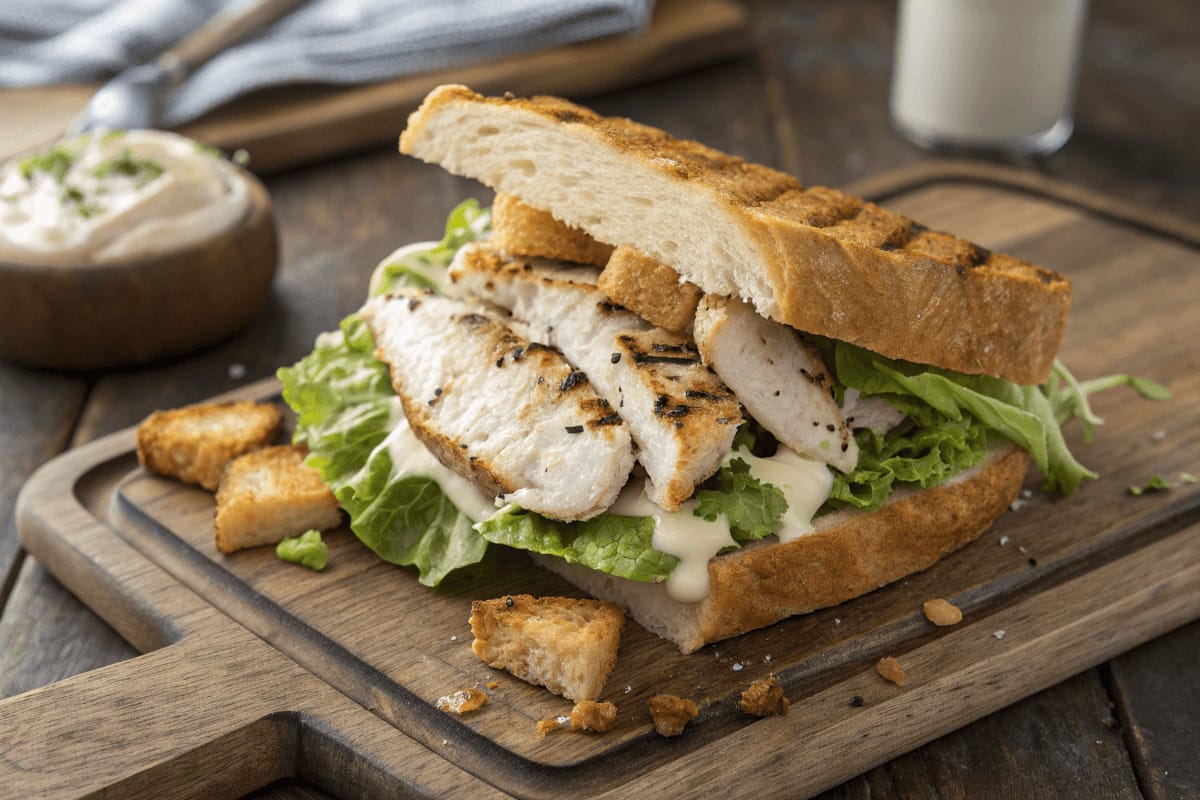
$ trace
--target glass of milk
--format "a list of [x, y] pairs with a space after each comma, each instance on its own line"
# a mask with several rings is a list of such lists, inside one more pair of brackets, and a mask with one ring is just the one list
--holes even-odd
[[1072, 132], [1075, 83], [1086, 12], [1086, 0], [900, 0], [890, 114], [897, 129], [916, 144], [933, 149], [968, 149], [1045, 155], [1062, 147]]

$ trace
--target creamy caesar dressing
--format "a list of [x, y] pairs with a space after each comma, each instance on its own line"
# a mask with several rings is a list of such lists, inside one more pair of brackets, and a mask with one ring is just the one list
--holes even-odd
[[380, 261], [373, 270], [369, 286], [369, 296], [373, 297], [386, 291], [389, 280], [395, 278], [391, 273], [397, 270], [414, 274], [418, 279], [415, 283], [443, 294], [448, 287], [447, 270], [427, 263], [419, 256], [440, 246], [440, 241], [422, 241], [412, 243], [398, 248]]
[[59, 144], [50, 150], [0, 166], [0, 261], [66, 266], [136, 259], [184, 247], [225, 232], [245, 217], [250, 204], [248, 184], [221, 155], [183, 137], [162, 131], [95, 132]]
[[694, 603], [703, 600], [709, 593], [708, 562], [723, 549], [738, 546], [730, 532], [728, 521], [722, 516], [711, 522], [693, 513], [697, 505], [695, 500], [685, 501], [677, 511], [670, 512], [650, 501], [645, 494], [646, 484], [643, 479], [631, 479], [608, 513], [622, 516], [651, 517], [656, 525], [651, 544], [656, 550], [676, 557], [679, 561], [665, 583], [669, 595], [675, 600]]
[[395, 427], [380, 446], [386, 448], [392, 461], [394, 476], [416, 476], [427, 477], [435, 481], [450, 501], [473, 522], [478, 522], [495, 514], [495, 502], [472, 483], [443, 465], [414, 434], [404, 415], [397, 397], [393, 417], [397, 419]]
[[[665, 584], [669, 595], [678, 602], [701, 602], [709, 593], [708, 562], [724, 549], [738, 547], [725, 516], [709, 521], [695, 514], [696, 500], [685, 501], [677, 511], [668, 511], [647, 499], [645, 478], [631, 478], [607, 513], [618, 516], [653, 518], [655, 525], [652, 547], [679, 560]], [[805, 458], [781, 445], [772, 458], [758, 458], [744, 451], [732, 451], [725, 460], [739, 458], [747, 462], [754, 477], [779, 488], [788, 503], [788, 509], [775, 533], [781, 541], [788, 542], [813, 531], [812, 518], [828, 496], [833, 482], [833, 474], [824, 463]], [[390, 454], [395, 476], [419, 475], [433, 479], [452, 502], [475, 523], [496, 514], [495, 502], [468, 480], [442, 465], [413, 433], [397, 398], [390, 409], [395, 427], [382, 444]], [[499, 514], [513, 508], [506, 504]]]
[[833, 486], [833, 473], [825, 463], [803, 457], [784, 445], [780, 445], [775, 455], [769, 458], [758, 458], [744, 451], [737, 451], [729, 454], [725, 460], [736, 458], [744, 460], [750, 466], [750, 474], [762, 482], [772, 484], [782, 492], [789, 505], [774, 534], [782, 542], [789, 542], [813, 531], [812, 518], [827, 499]]

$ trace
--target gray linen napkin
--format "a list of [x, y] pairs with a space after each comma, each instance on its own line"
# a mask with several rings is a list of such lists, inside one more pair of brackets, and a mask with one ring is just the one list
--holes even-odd
[[[164, 126], [176, 126], [251, 90], [297, 83], [351, 84], [385, 79], [639, 30], [649, 23], [654, 0], [314, 0], [266, 28], [260, 34], [215, 56], [164, 102]], [[3, 0], [0, 4], [0, 87], [104, 80], [126, 68], [150, 60], [228, 4], [228, 0]]]

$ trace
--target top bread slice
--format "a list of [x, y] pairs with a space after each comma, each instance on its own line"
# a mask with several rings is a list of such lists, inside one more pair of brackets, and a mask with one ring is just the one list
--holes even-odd
[[736, 296], [752, 304], [760, 314], [804, 331], [850, 342], [890, 357], [1035, 385], [1048, 377], [1064, 328], [1070, 300], [1069, 282], [1053, 272], [927, 228], [898, 214], [826, 187], [804, 188], [792, 177], [625, 119], [607, 118], [558, 98], [486, 98], [461, 85], [435, 88], [411, 117], [399, 143], [401, 151], [484, 183], [611, 245], [628, 245], [665, 264], [707, 293]]

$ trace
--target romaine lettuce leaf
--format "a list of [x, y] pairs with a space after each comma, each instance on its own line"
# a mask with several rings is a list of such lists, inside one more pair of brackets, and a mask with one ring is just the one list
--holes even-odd
[[487, 236], [490, 232], [490, 208], [481, 208], [477, 200], [468, 199], [456, 206], [448, 216], [443, 239], [433, 247], [410, 246], [397, 251], [391, 259], [379, 265], [371, 276], [368, 295], [373, 297], [391, 292], [402, 287], [409, 287], [439, 291], [445, 279], [445, 273], [459, 248], [468, 242]]
[[968, 414], [955, 420], [912, 397], [887, 395], [886, 399], [908, 415], [907, 422], [885, 434], [868, 429], [855, 432], [860, 454], [856, 469], [847, 475], [835, 471], [833, 486], [827, 505], [832, 508], [856, 508], [868, 511], [877, 510], [887, 499], [896, 480], [925, 488], [939, 484], [954, 474], [974, 466], [984, 460], [989, 442], [989, 430]]
[[718, 489], [702, 489], [696, 493], [697, 507], [693, 513], [711, 522], [723, 514], [729, 523], [731, 535], [739, 543], [760, 539], [774, 533], [789, 505], [782, 491], [774, 485], [760, 481], [750, 474], [750, 466], [745, 460], [734, 457], [723, 464], [715, 477]]
[[472, 528], [472, 522], [447, 499], [433, 479], [422, 477], [394, 478], [392, 460], [384, 441], [402, 417], [385, 365], [373, 357], [374, 344], [364, 321], [355, 314], [343, 321], [339, 332], [321, 336], [314, 351], [294, 366], [279, 370], [284, 399], [297, 413], [295, 441], [305, 443], [310, 449], [306, 462], [317, 469], [351, 519], [351, 531], [385, 561], [418, 568], [420, 583], [433, 586], [453, 570], [480, 561], [488, 545]]
[[656, 523], [651, 517], [625, 517], [606, 513], [585, 521], [568, 523], [554, 521], [511, 504], [477, 526], [482, 537], [491, 542], [546, 555], [561, 557], [569, 563], [575, 563], [619, 577], [640, 581], [659, 581], [667, 578], [678, 562], [675, 557], [656, 550], [651, 546]]
[[843, 342], [838, 342], [835, 349], [835, 368], [838, 380], [848, 386], [856, 388], [864, 395], [884, 395], [887, 400], [906, 395], [922, 401], [951, 420], [959, 420], [969, 415], [991, 431], [1013, 442], [1029, 452], [1047, 480], [1048, 487], [1066, 494], [1073, 492], [1084, 478], [1096, 476], [1072, 456], [1063, 439], [1055, 410], [1039, 387], [1025, 387], [992, 377], [964, 375], [936, 368], [890, 359]]

